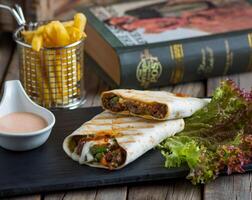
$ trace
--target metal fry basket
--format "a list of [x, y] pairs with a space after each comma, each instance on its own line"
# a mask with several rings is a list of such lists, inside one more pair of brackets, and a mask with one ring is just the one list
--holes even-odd
[[25, 42], [21, 32], [25, 30], [26, 31], [33, 30], [45, 23], [31, 23], [27, 24], [21, 7], [18, 5], [11, 7], [1, 4], [0, 3], [0, 8], [7, 10], [13, 15], [20, 27], [14, 32], [14, 39], [18, 45], [20, 73], [20, 80], [26, 92], [33, 101], [45, 107], [52, 108], [73, 108], [84, 102], [83, 67], [83, 39], [66, 46], [57, 48], [43, 48], [38, 52], [33, 50], [31, 46]]
[[37, 103], [45, 107], [52, 108], [72, 108], [77, 106], [82, 103], [84, 98], [83, 69], [83, 45], [84, 41], [80, 40], [67, 46], [56, 48], [43, 48], [38, 52], [34, 51], [29, 44], [25, 43], [21, 33], [24, 30], [32, 30], [43, 24], [33, 23], [29, 25], [24, 25], [17, 29], [14, 34], [14, 38], [18, 45], [19, 56], [20, 78], [22, 84], [30, 98]]

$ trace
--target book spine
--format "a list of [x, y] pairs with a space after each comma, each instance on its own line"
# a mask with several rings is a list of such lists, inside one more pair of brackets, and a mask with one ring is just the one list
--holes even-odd
[[185, 82], [201, 80], [211, 77], [231, 74], [252, 71], [252, 30], [217, 35], [185, 40], [163, 43], [146, 45], [125, 49], [116, 49], [119, 55], [121, 66], [121, 82], [120, 87], [125, 88], [148, 88], [158, 86], [165, 86]]

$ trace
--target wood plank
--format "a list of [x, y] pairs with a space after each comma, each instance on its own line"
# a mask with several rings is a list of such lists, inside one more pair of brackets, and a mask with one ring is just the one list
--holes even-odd
[[96, 193], [96, 189], [90, 189], [92, 190], [88, 190], [78, 191], [80, 190], [64, 193], [58, 193], [46, 195], [44, 198], [44, 200], [76, 200], [95, 200]]
[[85, 99], [85, 103], [81, 106], [84, 107], [88, 107], [92, 106], [95, 97], [99, 90], [100, 82], [99, 78], [98, 77], [89, 67], [85, 67], [84, 80], [85, 78], [85, 93], [86, 91]]
[[245, 199], [247, 200], [252, 199], [252, 193], [251, 182], [252, 176], [251, 178], [251, 173], [248, 174], [236, 175], [220, 177], [218, 178], [214, 181], [206, 185], [204, 191], [204, 199], [207, 200], [226, 200], [226, 199], [230, 200]]
[[85, 97], [86, 101], [85, 102], [81, 107], [87, 107], [96, 106], [100, 106], [100, 94], [104, 91], [108, 90], [109, 88], [107, 84], [97, 76], [90, 66], [85, 66], [85, 71], [84, 75], [85, 83], [85, 89], [86, 93]]
[[111, 187], [102, 187], [98, 189], [87, 189], [79, 190], [71, 192], [62, 193], [48, 194], [44, 197], [44, 200], [62, 200], [60, 199], [69, 200], [84, 200], [82, 199], [89, 200], [126, 200], [127, 196], [127, 187], [125, 186], [115, 186]]
[[9, 66], [8, 70], [6, 74], [5, 81], [10, 80], [18, 80], [19, 78], [19, 71], [18, 56], [18, 51], [16, 48], [15, 51], [14, 51], [12, 59]]
[[252, 72], [250, 73], [245, 73], [233, 75], [221, 77], [219, 77], [208, 79], [207, 84], [207, 93], [209, 96], [212, 95], [212, 94], [216, 87], [217, 88], [222, 80], [231, 79], [235, 81], [239, 86], [241, 88], [243, 88], [247, 90], [251, 90], [252, 86]]
[[41, 196], [39, 195], [32, 195], [30, 196], [23, 196], [19, 197], [5, 198], [1, 200], [41, 200]]
[[147, 185], [135, 186], [129, 187], [128, 200], [142, 200], [146, 199], [165, 200], [175, 199], [182, 200], [200, 200], [201, 198], [201, 187], [192, 185], [189, 181], [183, 180], [178, 180], [165, 184], [160, 184], [156, 183], [156, 184]]
[[98, 189], [79, 190], [71, 192], [64, 193], [60, 193], [47, 195], [45, 196], [44, 200], [62, 200], [60, 199], [69, 200], [115, 200], [126, 200], [127, 196], [127, 187], [123, 186], [118, 186], [120, 187], [115, 186], [113, 187], [105, 187]]
[[96, 189], [91, 189], [93, 190], [88, 190], [78, 191], [70, 192], [65, 195], [64, 200], [94, 200], [96, 195]]
[[127, 187], [125, 186], [112, 186], [114, 187], [109, 187], [99, 188], [96, 195], [95, 200], [126, 200], [127, 198]]
[[150, 199], [161, 200], [165, 200], [168, 192], [168, 188], [166, 184], [152, 184], [148, 185], [134, 186], [129, 187], [128, 196], [128, 200], [139, 200]]
[[109, 88], [104, 81], [100, 80], [99, 86], [96, 94], [94, 97], [93, 101], [91, 105], [92, 106], [101, 106], [101, 102], [100, 97], [102, 92], [105, 91], [109, 90]]
[[15, 46], [13, 41], [12, 40], [12, 35], [7, 33], [1, 33], [0, 36], [0, 66], [0, 88], [1, 86], [6, 72], [10, 61], [11, 61], [13, 51]]
[[62, 192], [63, 193], [52, 193], [49, 195], [45, 195], [44, 200], [60, 200], [64, 199], [64, 198], [66, 194]]
[[196, 97], [204, 97], [205, 95], [205, 86], [203, 82], [196, 82], [192, 83], [180, 84], [175, 86], [161, 87], [160, 90], [162, 90], [177, 93], [181, 93]]
[[166, 187], [168, 188], [167, 193], [166, 200], [174, 199], [183, 200], [200, 200], [201, 198], [201, 186], [196, 186], [192, 185], [189, 181], [183, 180], [179, 180], [181, 181], [177, 181], [175, 184], [171, 184]]

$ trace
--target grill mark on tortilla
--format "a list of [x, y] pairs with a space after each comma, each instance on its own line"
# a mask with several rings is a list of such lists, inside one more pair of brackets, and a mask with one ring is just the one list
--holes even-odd
[[116, 119], [119, 118], [128, 118], [128, 116], [122, 115], [112, 116], [108, 115], [110, 116], [103, 116], [95, 117], [94, 120], [99, 119], [115, 120], [116, 117]]
[[[113, 135], [112, 134], [110, 134], [116, 138], [126, 137], [133, 136], [140, 136], [144, 134], [142, 133], [134, 133], [136, 132], [125, 134], [127, 133], [119, 132], [118, 133]], [[116, 129], [115, 131], [117, 131]], [[109, 136], [109, 133], [108, 134]]]
[[79, 131], [79, 134], [77, 135], [73, 135], [76, 136], [84, 136], [97, 135], [97, 133], [100, 134], [100, 132], [106, 132], [108, 136], [109, 135], [113, 135], [112, 134], [108, 132], [111, 131], [110, 129], [101, 131], [102, 130], [92, 130], [92, 129], [87, 131], [85, 130]]
[[[110, 122], [112, 123], [89, 123], [85, 124], [87, 125], [86, 127], [90, 128], [89, 126], [95, 125], [106, 126], [110, 126], [123, 125], [123, 124], [125, 125], [130, 124], [126, 127], [129, 128], [151, 128], [155, 126], [149, 124], [143, 125], [142, 124], [140, 125], [135, 124], [139, 122], [126, 122], [116, 123]], [[124, 128], [123, 126], [122, 128]]]
[[120, 144], [124, 144], [133, 143], [136, 141], [134, 140], [127, 140], [129, 141], [120, 142]]
[[149, 128], [153, 128], [155, 126], [151, 125], [148, 125], [150, 126], [144, 125], [146, 126], [140, 126], [132, 127], [134, 126], [120, 127], [113, 127], [113, 130], [116, 131], [127, 131], [130, 130], [128, 131], [132, 130], [130, 131], [141, 129]]
[[119, 124], [121, 124], [130, 123], [128, 122], [133, 123], [143, 122], [146, 123], [153, 123], [153, 121], [147, 121], [146, 119], [138, 118], [136, 119], [133, 120], [135, 121], [124, 121], [122, 120], [121, 122], [121, 119], [116, 120], [118, 119], [113, 120], [114, 123]]
[[101, 134], [102, 131], [105, 134], [113, 135], [120, 134], [119, 132], [124, 131], [134, 131], [140, 129], [150, 128], [154, 128], [154, 125], [152, 124], [147, 124], [145, 125], [141, 124], [137, 126], [132, 126], [132, 124], [127, 125], [129, 126], [121, 127], [116, 127], [116, 124], [109, 124], [109, 127], [108, 125], [107, 130], [100, 130], [94, 129], [90, 127], [89, 128], [88, 130], [81, 130], [80, 133], [84, 135], [92, 135]]
[[89, 122], [85, 124], [88, 125], [99, 125], [104, 126], [113, 124], [111, 123], [113, 122], [107, 123], [103, 122], [99, 123], [92, 121], [94, 122]]
[[[150, 128], [154, 128], [154, 126], [152, 125], [135, 126], [133, 126], [119, 127], [115, 127], [113, 124], [113, 127], [109, 128], [111, 127], [108, 127], [108, 130], [104, 130], [102, 131], [109, 133], [107, 134], [111, 134], [109, 132], [110, 130], [113, 131], [117, 132], [122, 131], [132, 131], [140, 129]], [[99, 132], [101, 132], [101, 130], [93, 129], [90, 128], [90, 129], [86, 131], [84, 130], [80, 132], [84, 134], [83, 135], [91, 133], [92, 134]]]
[[189, 95], [182, 93], [175, 93], [173, 94], [177, 97], [183, 97], [181, 98], [186, 97], [191, 97]]
[[[86, 133], [82, 135], [75, 135], [75, 137], [82, 136], [93, 135], [95, 137], [104, 137], [108, 136], [116, 138], [119, 138], [133, 136], [140, 136], [144, 134], [140, 132], [135, 133], [137, 132], [135, 132], [126, 134], [126, 133], [119, 132], [119, 131], [123, 131], [124, 130], [115, 129], [113, 128], [112, 130], [102, 131], [100, 130], [96, 131], [98, 130], [94, 130], [90, 132], [89, 133], [89, 134]], [[126, 130], [129, 131], [135, 131], [135, 129], [130, 129], [132, 130]]]
[[[131, 120], [124, 120], [126, 121], [119, 119], [120, 120], [116, 119], [115, 119], [110, 122], [99, 122], [94, 120], [89, 122], [85, 123], [87, 126], [90, 125], [104, 125], [104, 126], [108, 125], [108, 126], [113, 124], [114, 125], [119, 124], [117, 125], [124, 124], [135, 124], [140, 122], [140, 123], [142, 122], [147, 123], [151, 123], [152, 125], [153, 121], [147, 121], [143, 119], [139, 118], [140, 119], [135, 119], [131, 121]], [[128, 117], [126, 118], [128, 119]]]
[[144, 134], [142, 133], [131, 133], [127, 134], [125, 133], [121, 133], [119, 136], [119, 137], [116, 136], [116, 138], [122, 137], [127, 136], [127, 137], [132, 136], [140, 136]]

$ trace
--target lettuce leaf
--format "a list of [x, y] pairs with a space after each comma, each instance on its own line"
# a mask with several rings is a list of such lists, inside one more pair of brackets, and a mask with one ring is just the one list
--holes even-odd
[[215, 179], [222, 170], [226, 170], [228, 174], [235, 172], [244, 172], [243, 166], [251, 161], [252, 153], [252, 92], [246, 92], [239, 89], [231, 80], [223, 81], [219, 88], [217, 88], [210, 103], [206, 106], [198, 111], [189, 118], [185, 119], [185, 127], [183, 131], [172, 137], [168, 138], [159, 145], [158, 147], [165, 158], [165, 168], [178, 167], [184, 165], [188, 165], [190, 172], [187, 177], [194, 184], [205, 183]]

